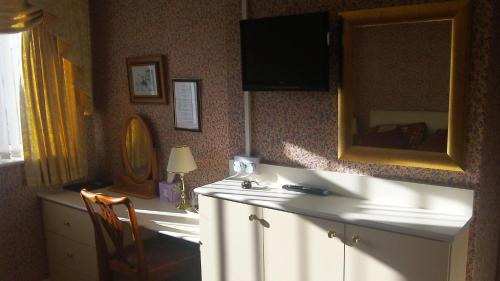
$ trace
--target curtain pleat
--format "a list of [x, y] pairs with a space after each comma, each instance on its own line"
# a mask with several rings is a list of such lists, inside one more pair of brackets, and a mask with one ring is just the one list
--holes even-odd
[[33, 27], [37, 25], [42, 21], [43, 15], [43, 11], [36, 7], [30, 5], [24, 0], [0, 0], [0, 33], [15, 33], [23, 31]]
[[60, 55], [71, 62], [74, 79], [73, 80], [75, 91], [82, 96], [80, 99], [86, 102], [84, 110], [87, 115], [91, 114], [93, 110], [92, 105], [91, 65], [90, 30], [88, 0], [27, 0], [29, 4], [42, 10], [44, 14], [44, 23], [46, 27], [46, 31], [52, 34], [58, 38], [58, 45]]
[[25, 83], [23, 93], [21, 97], [21, 116], [26, 177], [28, 185], [52, 185], [61, 184], [87, 176], [86, 139], [83, 109], [79, 103], [73, 80], [73, 67], [71, 63], [60, 55], [58, 40], [55, 36], [45, 30], [45, 25], [44, 24], [23, 33], [23, 71]]

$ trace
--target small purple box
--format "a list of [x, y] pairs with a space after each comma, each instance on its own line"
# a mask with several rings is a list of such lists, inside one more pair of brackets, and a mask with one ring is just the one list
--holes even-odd
[[164, 202], [175, 203], [180, 201], [180, 183], [176, 182], [172, 183], [168, 183], [165, 181], [163, 181], [159, 183], [159, 189], [160, 201]]

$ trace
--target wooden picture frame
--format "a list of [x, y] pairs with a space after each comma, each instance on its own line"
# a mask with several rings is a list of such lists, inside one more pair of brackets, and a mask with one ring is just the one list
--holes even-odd
[[129, 86], [130, 102], [138, 104], [154, 104], [152, 103], [164, 104], [168, 103], [165, 79], [165, 64], [166, 58], [162, 55], [149, 55], [147, 56], [131, 57], [126, 59], [128, 79]]
[[177, 78], [172, 80], [173, 103], [174, 107], [174, 126], [175, 130], [191, 131], [196, 132], [201, 132], [201, 110], [200, 81], [199, 79], [193, 79]]

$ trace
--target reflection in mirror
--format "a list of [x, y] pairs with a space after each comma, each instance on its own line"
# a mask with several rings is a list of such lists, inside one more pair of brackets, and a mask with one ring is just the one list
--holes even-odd
[[354, 117], [351, 130], [353, 136], [352, 141], [354, 145], [439, 152], [446, 153], [447, 147], [449, 98], [452, 31], [452, 20], [437, 20], [424, 22], [395, 23], [379, 25], [356, 26], [352, 30], [352, 66], [354, 75], [352, 84]]
[[339, 90], [338, 101], [338, 158], [342, 160], [446, 170], [463, 172], [465, 140], [465, 125], [466, 94], [469, 88], [468, 81], [471, 3], [467, 0], [341, 12], [342, 22], [342, 79]]
[[126, 155], [133, 173], [135, 177], [140, 178], [145, 177], [149, 172], [151, 160], [151, 141], [149, 138], [149, 134], [148, 130], [139, 119], [135, 118], [131, 118], [129, 124], [127, 128], [126, 137]]

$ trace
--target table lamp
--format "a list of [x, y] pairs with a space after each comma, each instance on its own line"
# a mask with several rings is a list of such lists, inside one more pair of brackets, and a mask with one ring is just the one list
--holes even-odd
[[192, 208], [188, 200], [188, 197], [184, 181], [184, 174], [198, 169], [190, 149], [188, 146], [182, 145], [184, 146], [176, 146], [171, 149], [170, 157], [168, 163], [167, 172], [178, 174], [180, 175], [181, 185], [181, 200], [177, 207], [178, 209], [187, 210], [191, 210]]

